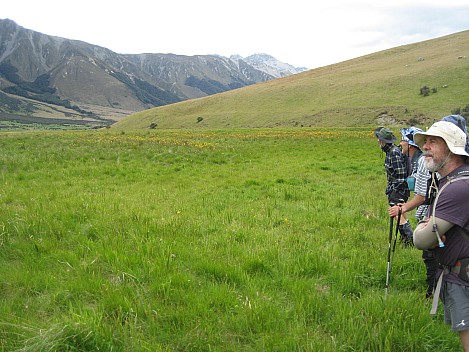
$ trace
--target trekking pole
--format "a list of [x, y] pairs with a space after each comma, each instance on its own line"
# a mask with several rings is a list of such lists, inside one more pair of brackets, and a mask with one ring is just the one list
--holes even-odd
[[[394, 236], [394, 242], [392, 245], [393, 229], [393, 222], [394, 218], [392, 216], [390, 219], [389, 242], [388, 253], [387, 274], [386, 278], [385, 295], [385, 299], [387, 296], [390, 278], [390, 274], [392, 270], [392, 261], [394, 257], [397, 240], [397, 236], [399, 231], [399, 226], [402, 213], [401, 207], [399, 207], [397, 221]], [[396, 204], [394, 203], [389, 203], [390, 206], [394, 206]], [[404, 200], [399, 200], [400, 203], [404, 202]], [[391, 247], [392, 249], [392, 257], [391, 254]]]
[[396, 224], [394, 240], [392, 254], [391, 263], [392, 263], [394, 256], [397, 240], [397, 238], [399, 230], [400, 221], [402, 213], [401, 208], [400, 206], [399, 206], [397, 222]]
[[[386, 276], [385, 293], [385, 299], [387, 296], [389, 283], [391, 267], [391, 250], [392, 244], [393, 226], [393, 222], [394, 218], [390, 216], [390, 220], [389, 239], [388, 251], [387, 260], [387, 272]], [[394, 205], [394, 203], [389, 203], [390, 207]]]

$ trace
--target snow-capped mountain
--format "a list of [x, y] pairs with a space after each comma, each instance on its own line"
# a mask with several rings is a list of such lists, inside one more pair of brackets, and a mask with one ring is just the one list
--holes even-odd
[[232, 55], [230, 58], [233, 60], [242, 60], [257, 69], [277, 78], [288, 76], [308, 70], [308, 68], [302, 67], [295, 67], [287, 63], [282, 62], [278, 60], [272, 56], [264, 53], [257, 53], [244, 58], [239, 55]]

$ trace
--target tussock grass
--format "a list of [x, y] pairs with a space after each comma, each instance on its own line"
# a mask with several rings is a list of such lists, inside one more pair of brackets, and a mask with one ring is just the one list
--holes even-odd
[[42, 351], [46, 352], [59, 351], [98, 351], [96, 350], [110, 351], [120, 349], [113, 347], [118, 343], [112, 337], [113, 332], [109, 330], [103, 333], [103, 327], [97, 324], [91, 327], [84, 324], [77, 323], [67, 324], [54, 324], [45, 329], [35, 326], [8, 323], [0, 325], [4, 332], [2, 334], [7, 340], [14, 336], [22, 342], [17, 346], [8, 346], [5, 350], [12, 348], [16, 351], [27, 352], [31, 352]]
[[396, 248], [388, 298], [384, 299], [388, 237], [383, 158], [370, 128], [334, 129], [286, 129], [117, 132], [110, 131], [5, 133], [0, 135], [0, 349], [7, 351], [446, 351], [459, 349], [459, 339], [438, 319], [429, 317], [430, 302], [425, 299], [425, 273], [419, 250]]

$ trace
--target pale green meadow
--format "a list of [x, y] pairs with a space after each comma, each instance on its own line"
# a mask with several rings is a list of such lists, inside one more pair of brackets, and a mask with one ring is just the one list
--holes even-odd
[[425, 298], [425, 272], [420, 250], [396, 246], [388, 296], [384, 296], [387, 262], [389, 223], [386, 209], [384, 159], [370, 128], [328, 129], [297, 128], [196, 131], [154, 130], [141, 132], [77, 131], [0, 133], [0, 351], [446, 351], [459, 350], [459, 338], [443, 324], [441, 308], [434, 319], [429, 314], [431, 302]]

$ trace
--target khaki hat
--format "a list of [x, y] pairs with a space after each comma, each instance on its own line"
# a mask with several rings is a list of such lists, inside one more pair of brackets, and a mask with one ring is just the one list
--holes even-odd
[[433, 124], [426, 132], [417, 132], [414, 136], [414, 140], [421, 149], [425, 143], [425, 136], [433, 136], [440, 137], [444, 139], [450, 151], [454, 154], [465, 156], [469, 156], [469, 154], [465, 151], [466, 139], [466, 134], [458, 127], [454, 124], [450, 122], [444, 121], [438, 121]]

